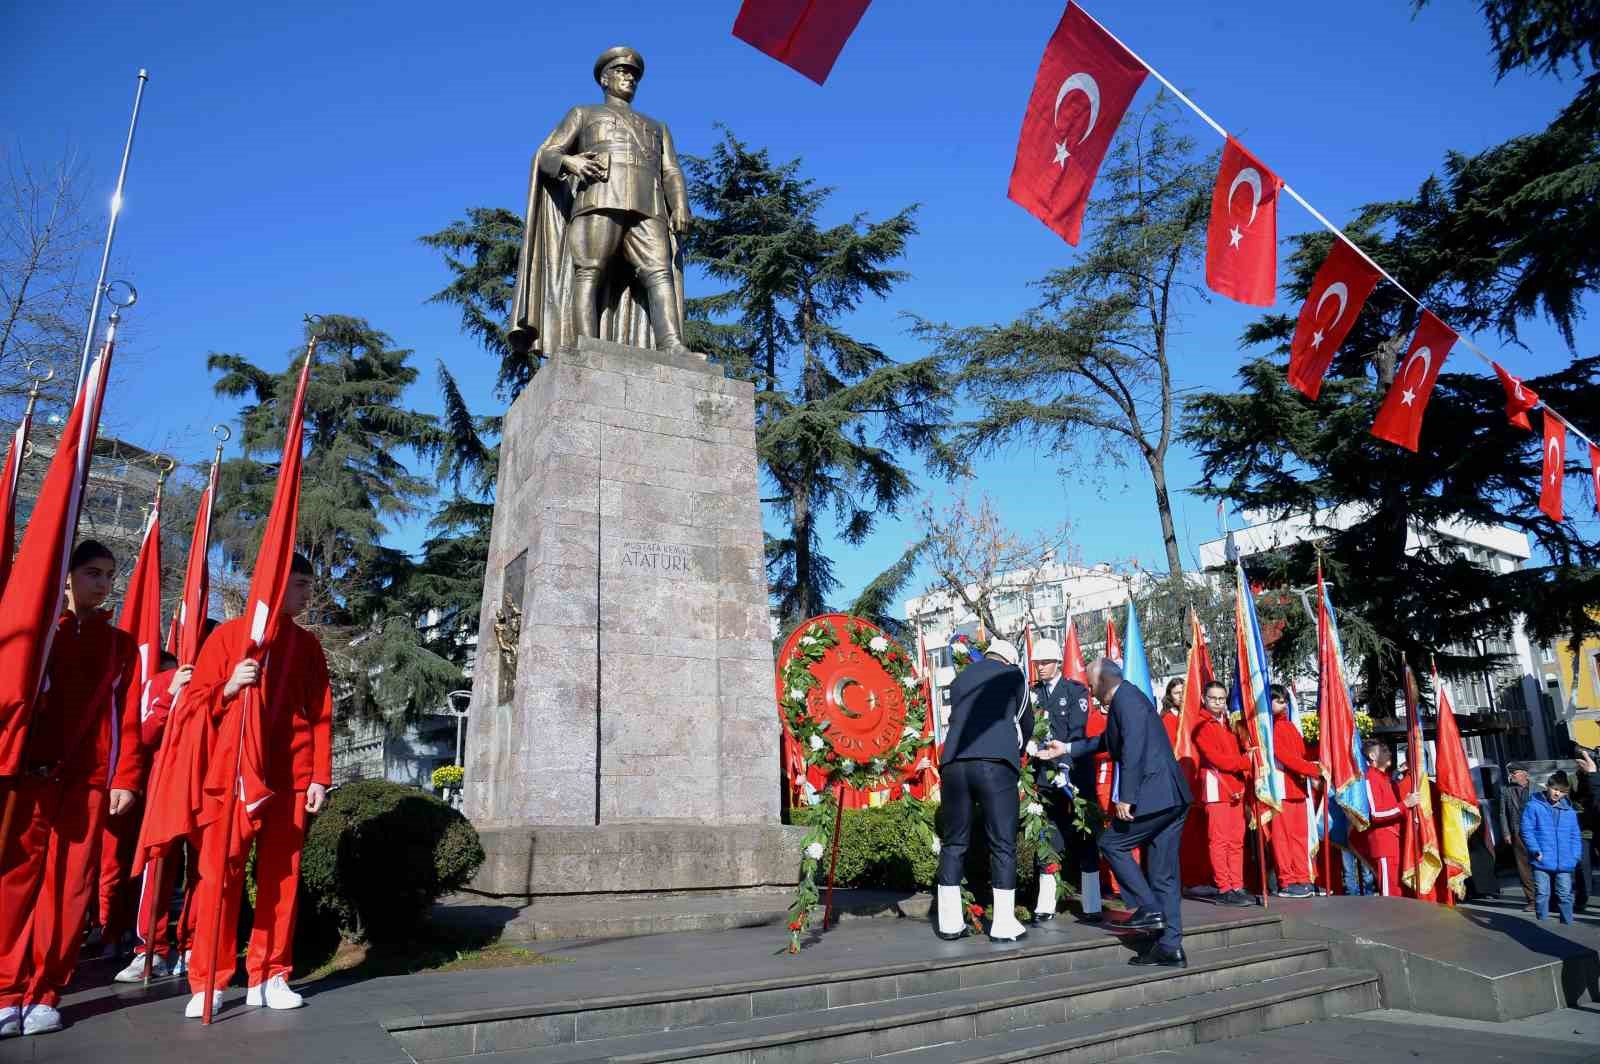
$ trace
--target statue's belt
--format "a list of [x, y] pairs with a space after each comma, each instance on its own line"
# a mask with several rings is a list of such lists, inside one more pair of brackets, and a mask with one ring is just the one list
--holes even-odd
[[653, 165], [659, 167], [661, 160], [660, 153], [647, 151], [629, 142], [618, 142], [609, 141], [585, 145], [584, 150], [603, 154], [608, 156], [612, 165]]

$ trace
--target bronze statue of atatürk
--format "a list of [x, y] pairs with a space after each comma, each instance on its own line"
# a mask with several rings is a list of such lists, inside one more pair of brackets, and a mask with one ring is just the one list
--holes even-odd
[[604, 52], [594, 64], [594, 77], [604, 91], [604, 103], [575, 106], [534, 153], [510, 336], [514, 349], [549, 355], [573, 347], [581, 335], [680, 354], [690, 354], [682, 339], [683, 278], [674, 236], [683, 233], [691, 218], [684, 179], [668, 127], [633, 110], [630, 105], [645, 68], [641, 55], [629, 47], [615, 47]]

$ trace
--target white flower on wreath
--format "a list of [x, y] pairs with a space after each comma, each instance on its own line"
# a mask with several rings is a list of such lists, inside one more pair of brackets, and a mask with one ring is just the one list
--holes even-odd
[[1030, 691], [1029, 695], [1031, 703], [1036, 706], [1038, 705], [1040, 700], [1037, 691]]
[[931, 848], [933, 855], [940, 855], [942, 848], [941, 840], [937, 836], [932, 839]]
[[1036, 741], [1029, 740], [1025, 747], [1025, 752], [1030, 758], [1038, 755], [1038, 746]]
[[819, 751], [823, 749], [825, 744], [820, 735], [814, 734], [808, 738], [808, 744], [813, 751]]
[[873, 759], [871, 762], [871, 768], [874, 773], [880, 774], [884, 771], [885, 765], [881, 759]]
[[799, 687], [792, 687], [789, 693], [792, 700], [799, 701], [805, 701], [806, 697], [806, 691]]
[[812, 860], [820, 860], [824, 852], [824, 846], [819, 842], [813, 842], [805, 849], [805, 856]]
[[855, 763], [851, 760], [847, 758], [842, 760], [841, 771], [847, 775], [852, 774], [855, 768]]
[[815, 636], [805, 635], [800, 638], [799, 643], [802, 645], [809, 645], [816, 642]]
[[917, 738], [921, 733], [916, 729], [908, 725], [903, 728], [903, 737]]
[[1030, 802], [1026, 807], [1027, 814], [1031, 816], [1038, 816], [1043, 814], [1044, 810], [1042, 804], [1035, 802]]
[[888, 647], [888, 642], [886, 638], [880, 635], [872, 638], [869, 642], [869, 648], [875, 653], [882, 653], [886, 651]]
[[908, 674], [902, 677], [902, 682], [905, 687], [910, 688], [916, 687], [917, 681], [914, 676]]

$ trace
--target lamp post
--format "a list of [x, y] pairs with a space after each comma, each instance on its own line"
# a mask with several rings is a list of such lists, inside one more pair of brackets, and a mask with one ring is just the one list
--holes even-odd
[[455, 766], [464, 766], [463, 755], [463, 727], [470, 703], [471, 690], [458, 690], [450, 692], [447, 696], [452, 714], [456, 719], [456, 745], [454, 762]]

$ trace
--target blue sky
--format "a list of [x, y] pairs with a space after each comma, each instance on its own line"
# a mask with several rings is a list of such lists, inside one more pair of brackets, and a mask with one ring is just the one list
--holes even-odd
[[[913, 277], [884, 303], [865, 307], [848, 326], [901, 358], [922, 353], [905, 332], [904, 312], [962, 324], [1007, 320], [1032, 304], [1031, 281], [1071, 259], [1072, 249], [1004, 197], [1018, 129], [1041, 51], [1064, 6], [1054, 1], [876, 0], [822, 88], [731, 37], [736, 0], [591, 4], [445, 5], [399, 0], [382, 4], [146, 4], [113, 17], [99, 4], [12, 5], [0, 18], [0, 106], [7, 145], [37, 162], [77, 149], [96, 210], [108, 200], [139, 66], [151, 73], [117, 246], [118, 267], [142, 292], [123, 372], [107, 403], [108, 428], [143, 444], [203, 457], [209, 425], [234, 413], [232, 403], [213, 397], [203, 361], [209, 351], [237, 351], [270, 366], [287, 363], [304, 312], [361, 314], [414, 352], [423, 375], [411, 402], [436, 410], [434, 362], [447, 361], [479, 411], [496, 411], [493, 360], [458, 332], [454, 312], [422, 301], [448, 280], [441, 260], [415, 240], [477, 205], [523, 206], [529, 153], [571, 104], [595, 97], [591, 61], [606, 46], [628, 42], [648, 61], [637, 107], [670, 123], [681, 151], [705, 151], [719, 122], [780, 158], [804, 156], [808, 175], [837, 189], [831, 222], [858, 210], [880, 218], [914, 201], [923, 207], [904, 267]], [[1350, 0], [1337, 6], [1100, 2], [1088, 7], [1337, 223], [1364, 202], [1409, 195], [1450, 149], [1471, 152], [1544, 125], [1571, 95], [1571, 83], [1516, 74], [1497, 85], [1477, 5], [1440, 0], [1412, 19], [1409, 0]], [[983, 486], [1022, 530], [1072, 521], [1075, 549], [1087, 560], [1163, 564], [1150, 487], [1141, 467], [1109, 468], [1094, 455], [1060, 477], [1055, 459], [1015, 450], [981, 464]], [[1174, 358], [1180, 387], [1225, 387], [1242, 358], [1235, 340], [1254, 312], [1218, 299], [1189, 306]], [[885, 522], [865, 546], [834, 550], [847, 595], [898, 556], [915, 534], [914, 522]], [[1524, 375], [1553, 370], [1570, 356], [1541, 322], [1503, 360]], [[1215, 529], [1214, 508], [1178, 492], [1178, 521], [1186, 555]], [[1283, 237], [1315, 224], [1287, 200], [1279, 218]], [[1168, 470], [1175, 486], [1193, 483], [1196, 466], [1180, 452]], [[1597, 349], [1594, 319], [1579, 324], [1579, 350]], [[1588, 507], [1587, 492], [1571, 478], [1569, 509]], [[1215, 139], [1197, 118], [1184, 120], [1204, 148]], [[1450, 368], [1477, 366], [1459, 349]]]

